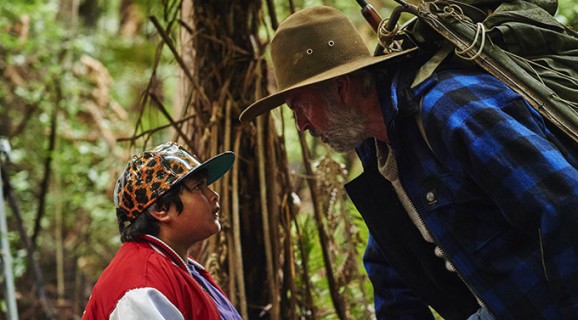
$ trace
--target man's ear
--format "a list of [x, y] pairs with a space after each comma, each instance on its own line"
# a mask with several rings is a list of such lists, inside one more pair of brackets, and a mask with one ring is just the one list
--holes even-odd
[[347, 75], [342, 75], [337, 77], [334, 79], [336, 86], [337, 93], [341, 99], [343, 103], [348, 103], [352, 97], [350, 88], [351, 86], [351, 78], [346, 74]]
[[149, 212], [151, 216], [155, 219], [160, 222], [166, 222], [173, 218], [170, 217], [168, 210], [162, 209], [164, 210], [158, 210], [153, 206], [153, 207]]

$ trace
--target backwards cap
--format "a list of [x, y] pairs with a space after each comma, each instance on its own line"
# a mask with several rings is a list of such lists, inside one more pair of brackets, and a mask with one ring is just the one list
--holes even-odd
[[158, 146], [154, 149], [135, 156], [128, 162], [116, 183], [114, 194], [114, 203], [117, 210], [117, 218], [120, 223], [131, 223], [143, 212], [174, 185], [199, 170], [204, 169], [207, 174], [207, 184], [211, 184], [225, 174], [231, 167], [235, 159], [234, 153], [228, 151], [220, 154], [202, 163], [186, 151], [179, 145], [173, 142], [169, 142]]

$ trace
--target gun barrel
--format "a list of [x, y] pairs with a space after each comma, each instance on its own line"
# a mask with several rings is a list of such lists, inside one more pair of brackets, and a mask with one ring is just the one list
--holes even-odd
[[393, 0], [404, 7], [408, 7], [409, 5], [408, 3], [402, 0]]
[[381, 17], [375, 8], [364, 0], [357, 0], [361, 7], [361, 12], [366, 21], [370, 24], [374, 31], [378, 31], [377, 30], [382, 19]]

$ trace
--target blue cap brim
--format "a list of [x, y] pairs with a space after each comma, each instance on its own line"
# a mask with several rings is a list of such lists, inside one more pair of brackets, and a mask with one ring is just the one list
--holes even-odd
[[220, 178], [226, 173], [228, 172], [234, 163], [235, 159], [234, 153], [230, 151], [226, 151], [211, 158], [204, 162], [189, 173], [187, 176], [204, 169], [207, 174], [207, 185], [209, 185]]

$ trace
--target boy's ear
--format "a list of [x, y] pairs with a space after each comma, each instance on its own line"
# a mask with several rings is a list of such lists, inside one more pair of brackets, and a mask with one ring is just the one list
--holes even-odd
[[165, 222], [171, 219], [171, 218], [167, 210], [157, 210], [157, 209], [153, 207], [152, 210], [149, 211], [150, 215], [155, 219], [160, 222]]

